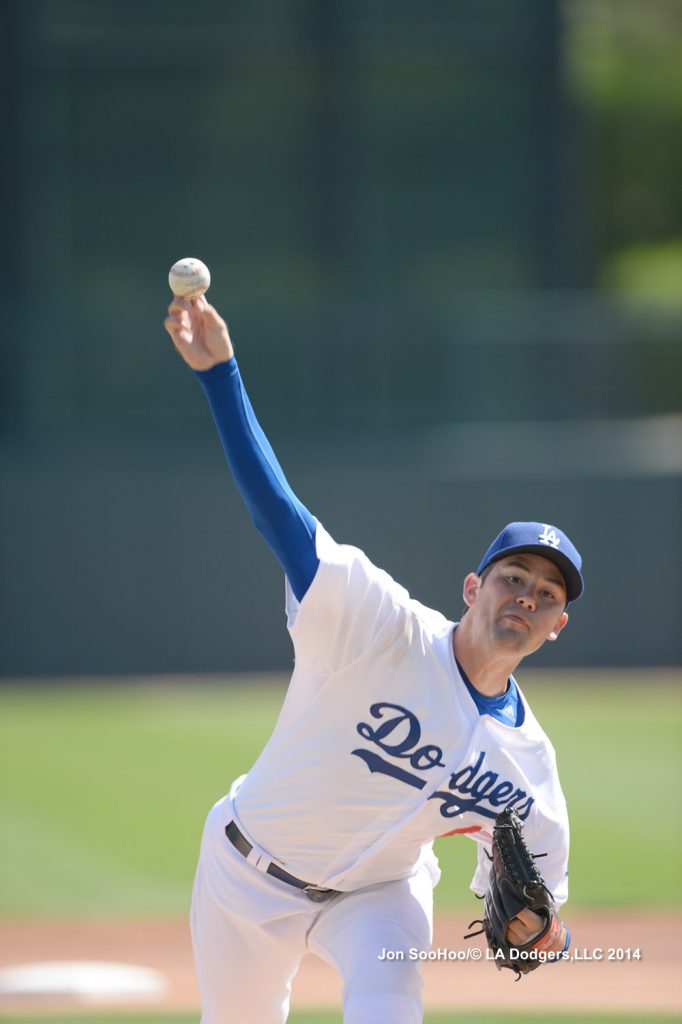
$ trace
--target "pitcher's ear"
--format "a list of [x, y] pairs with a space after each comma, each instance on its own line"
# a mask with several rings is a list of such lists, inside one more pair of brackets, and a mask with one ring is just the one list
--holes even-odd
[[472, 572], [466, 576], [463, 585], [463, 600], [469, 609], [475, 604], [482, 580], [476, 573]]
[[567, 612], [564, 611], [551, 633], [549, 635], [547, 639], [551, 641], [557, 640], [560, 633], [566, 625], [569, 617]]

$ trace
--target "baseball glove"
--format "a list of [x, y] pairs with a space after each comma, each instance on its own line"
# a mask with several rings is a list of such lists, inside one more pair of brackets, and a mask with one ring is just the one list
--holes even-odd
[[[487, 892], [484, 897], [484, 915], [482, 920], [470, 922], [469, 927], [481, 923], [480, 929], [465, 936], [467, 938], [484, 933], [498, 969], [508, 968], [516, 972], [517, 980], [551, 958], [547, 954], [555, 945], [562, 931], [562, 923], [556, 911], [553, 896], [546, 886], [522, 835], [523, 824], [513, 809], [508, 809], [497, 816], [493, 830], [492, 859]], [[514, 945], [507, 940], [507, 926], [522, 909], [530, 909], [543, 918], [545, 923], [539, 932], [523, 945]]]

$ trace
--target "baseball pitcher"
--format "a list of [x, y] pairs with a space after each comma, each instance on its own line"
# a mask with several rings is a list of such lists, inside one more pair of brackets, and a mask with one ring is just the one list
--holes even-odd
[[310, 950], [332, 965], [342, 976], [345, 1024], [415, 1024], [422, 1020], [422, 986], [412, 949], [428, 950], [432, 933], [432, 892], [440, 876], [433, 838], [460, 832], [476, 842], [478, 857], [471, 888], [483, 898], [479, 930], [485, 932], [496, 965], [523, 974], [562, 956], [571, 938], [557, 911], [567, 897], [568, 820], [553, 749], [513, 676], [522, 659], [558, 637], [569, 619], [565, 607], [582, 593], [581, 558], [568, 537], [553, 524], [513, 522], [500, 532], [462, 586], [466, 610], [458, 623], [423, 605], [357, 548], [338, 543], [293, 493], [249, 403], [225, 322], [204, 297], [173, 300], [165, 325], [181, 357], [194, 370], [206, 394], [233, 477], [257, 526], [286, 575], [286, 612], [296, 665], [275, 729], [254, 765], [210, 811], [205, 827], [193, 893], [191, 928], [205, 1024], [281, 1024], [287, 1019], [292, 981], [302, 956]]

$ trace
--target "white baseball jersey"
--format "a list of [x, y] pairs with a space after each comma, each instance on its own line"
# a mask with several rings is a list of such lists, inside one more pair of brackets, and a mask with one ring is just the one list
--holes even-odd
[[287, 617], [295, 652], [295, 667], [287, 695], [271, 738], [248, 774], [234, 790], [234, 811], [238, 825], [257, 850], [296, 876], [318, 885], [348, 891], [376, 883], [408, 877], [426, 863], [437, 881], [438, 869], [431, 845], [434, 837], [453, 832], [465, 833], [479, 843], [478, 865], [471, 887], [480, 894], [486, 890], [493, 820], [505, 807], [513, 806], [525, 824], [525, 836], [532, 853], [545, 853], [541, 871], [558, 905], [567, 899], [568, 820], [553, 748], [522, 695], [526, 717], [518, 727], [479, 712], [459, 672], [453, 650], [454, 623], [411, 598], [407, 591], [354, 547], [337, 544], [318, 523], [316, 538], [320, 567], [300, 604], [287, 585]]

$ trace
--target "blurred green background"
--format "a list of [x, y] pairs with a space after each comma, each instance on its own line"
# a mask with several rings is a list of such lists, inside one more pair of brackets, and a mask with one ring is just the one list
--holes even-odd
[[[254, 676], [202, 682], [188, 678], [181, 683], [135, 680], [71, 686], [7, 687], [0, 691], [0, 813], [5, 884], [0, 889], [0, 913], [10, 917], [83, 916], [179, 916], [187, 913], [202, 826], [209, 806], [226, 792], [232, 779], [250, 768], [273, 727], [286, 688], [286, 678]], [[607, 673], [528, 673], [523, 689], [557, 749], [561, 777], [571, 816], [570, 912], [577, 908], [679, 908], [682, 896], [676, 851], [682, 847], [682, 787], [678, 740], [682, 726], [679, 671], [611, 676]], [[474, 916], [476, 905], [468, 886], [475, 868], [475, 844], [461, 835], [435, 841], [444, 876], [436, 891], [436, 908]]]
[[587, 589], [560, 644], [536, 656], [538, 665], [663, 666], [680, 664], [680, 524], [682, 332], [682, 7], [674, 0], [480, 0], [477, 4], [367, 0], [204, 0], [200, 8], [175, 0], [6, 0], [0, 9], [3, 114], [3, 321], [0, 375], [0, 568], [1, 676], [16, 677], [286, 669], [292, 654], [283, 624], [281, 575], [256, 535], [233, 488], [200, 390], [162, 330], [170, 263], [187, 254], [203, 258], [214, 272], [211, 296], [228, 319], [254, 405], [300, 496], [338, 539], [357, 543], [424, 602], [458, 615], [460, 583], [505, 521], [523, 518], [559, 523], [584, 551]]

